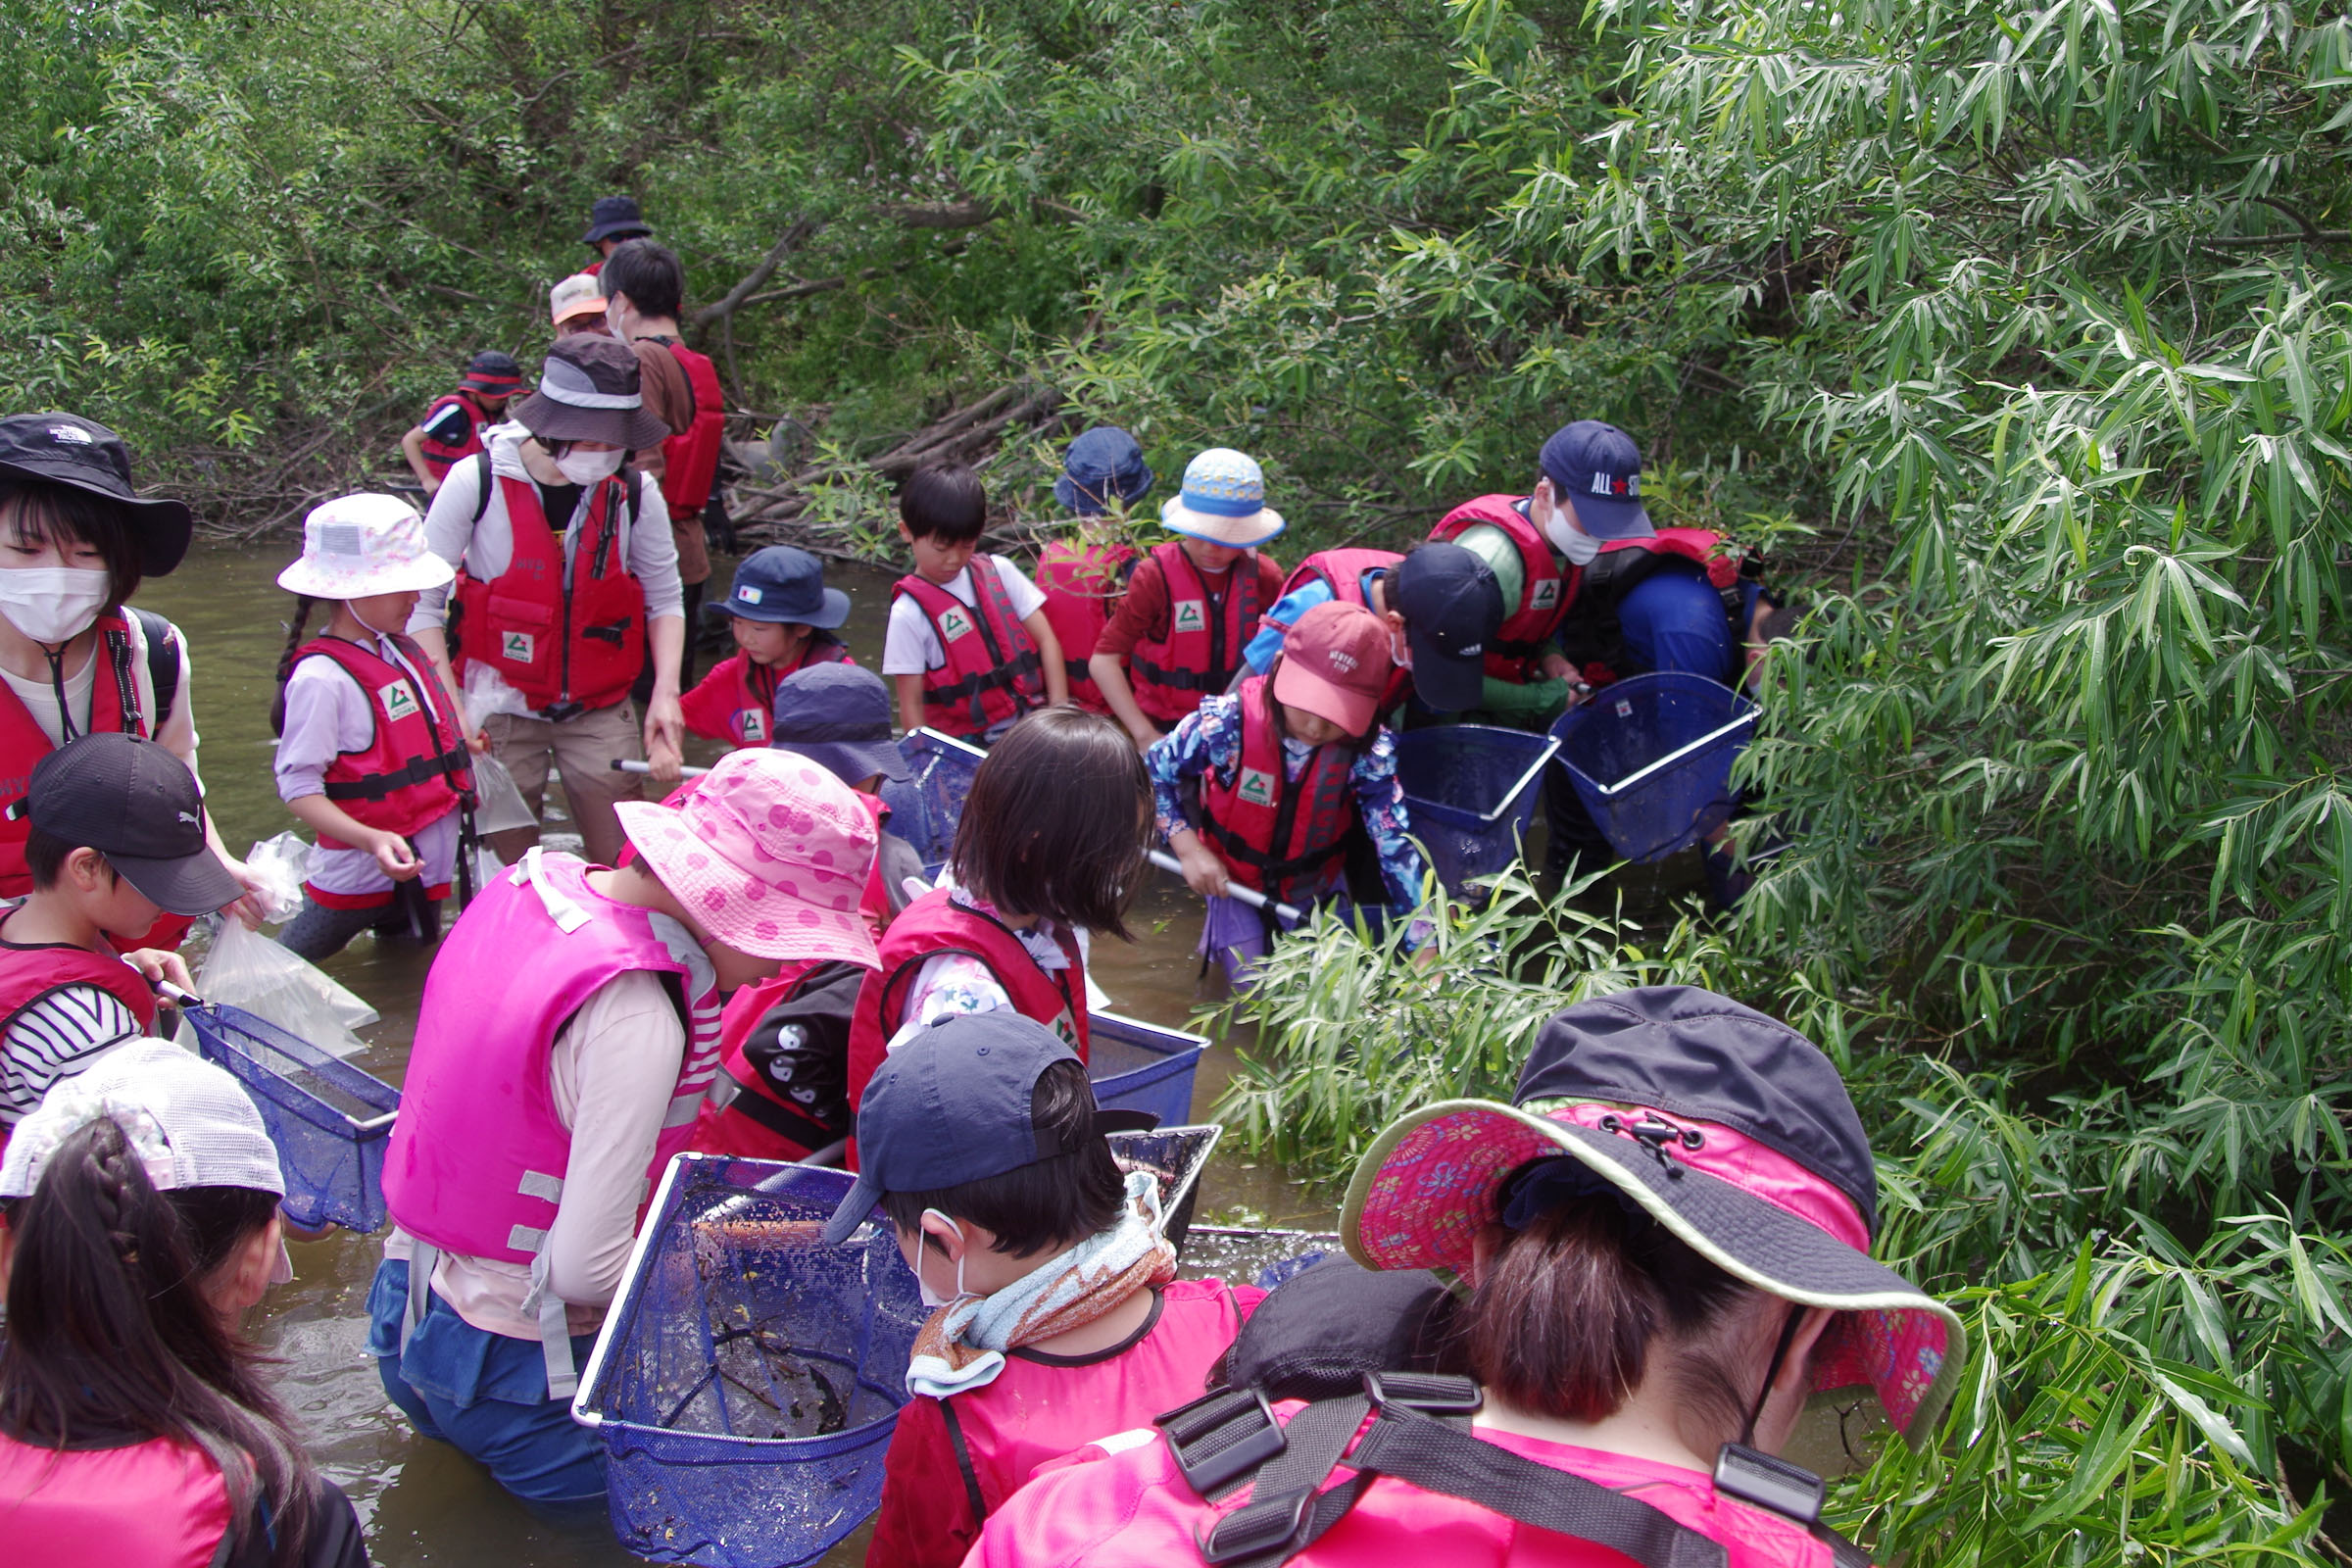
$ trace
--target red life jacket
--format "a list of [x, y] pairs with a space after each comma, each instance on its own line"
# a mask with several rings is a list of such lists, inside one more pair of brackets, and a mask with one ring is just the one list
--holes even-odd
[[757, 747], [770, 744], [775, 691], [783, 679], [802, 669], [823, 663], [854, 662], [848, 647], [826, 631], [814, 631], [798, 661], [790, 665], [760, 665], [741, 653], [722, 662], [720, 670], [733, 666], [728, 678], [736, 697], [726, 722], [731, 738], [740, 746]]
[[110, 993], [131, 1010], [143, 1030], [153, 1025], [158, 1009], [156, 997], [145, 977], [118, 958], [66, 943], [32, 945], [0, 945], [0, 1036], [4, 1036], [24, 1009], [46, 996], [69, 986], [91, 985]]
[[1522, 559], [1523, 581], [1519, 604], [1508, 612], [1484, 657], [1488, 675], [1525, 685], [1540, 678], [1538, 662], [1553, 638], [1581, 578], [1581, 568], [1565, 566], [1538, 526], [1519, 510], [1526, 497], [1487, 495], [1462, 504], [1443, 517], [1429, 535], [1430, 542], [1451, 542], [1470, 527], [1487, 525], [1498, 528], [1510, 538]]
[[[1582, 571], [1572, 613], [1564, 618], [1563, 642], [1569, 644], [1568, 656], [1587, 682], [1596, 687], [1613, 682], [1628, 665], [1618, 610], [1627, 596], [1670, 558], [1688, 560], [1704, 567], [1710, 585], [1725, 596], [1727, 613], [1737, 629], [1740, 621], [1739, 561], [1723, 551], [1723, 536], [1710, 530], [1688, 528], [1659, 529], [1653, 537], [1603, 542], [1599, 557]], [[1735, 629], [1735, 643], [1743, 640], [1743, 631]]]
[[[1393, 573], [1404, 558], [1396, 553], [1365, 548], [1345, 548], [1315, 553], [1300, 564], [1285, 581], [1281, 594], [1286, 597], [1310, 582], [1320, 582], [1331, 588], [1337, 601], [1374, 610], [1365, 579], [1374, 572]], [[1379, 712], [1389, 713], [1411, 693], [1412, 672], [1402, 664], [1395, 664], [1379, 705]]]
[[[977, 957], [986, 965], [1021, 1014], [1054, 1029], [1083, 1061], [1088, 1058], [1090, 1033], [1082, 959], [1074, 941], [1064, 936], [1061, 944], [1070, 960], [1068, 968], [1050, 974], [1038, 964], [1011, 930], [993, 915], [963, 904], [943, 888], [914, 899], [891, 921], [880, 943], [878, 969], [866, 977], [858, 997], [851, 1034], [848, 1096], [853, 1110], [860, 1102], [865, 1086], [886, 1056], [888, 1043], [903, 1024], [906, 995], [926, 959], [957, 952]], [[856, 1169], [856, 1144], [852, 1141], [850, 1167]]]
[[1343, 745], [1317, 747], [1297, 783], [1288, 780], [1281, 734], [1267, 698], [1269, 676], [1251, 676], [1240, 687], [1242, 747], [1230, 778], [1211, 767], [1200, 776], [1201, 829], [1228, 862], [1233, 881], [1303, 908], [1336, 871], [1348, 835], [1360, 821], [1351, 782], [1352, 754]]
[[[485, 450], [479, 431], [491, 419], [489, 415], [469, 389], [459, 389], [443, 396], [429, 406], [418, 426], [427, 430], [419, 442], [419, 454], [437, 480], [446, 476], [449, 469], [462, 460]], [[440, 411], [453, 406], [464, 409], [469, 421], [465, 439], [457, 443], [445, 442], [430, 434], [429, 427]]]
[[642, 586], [631, 573], [621, 544], [621, 513], [635, 522], [641, 477], [633, 472], [605, 478], [596, 488], [576, 538], [568, 586], [562, 538], [544, 514], [536, 486], [527, 479], [496, 475], [510, 524], [514, 550], [507, 569], [490, 582], [460, 575], [461, 633], [466, 662], [477, 660], [497, 670], [536, 710], [572, 702], [589, 710], [608, 707], [626, 696], [644, 663], [645, 599]]
[[664, 471], [661, 486], [673, 522], [699, 518], [712, 491], [721, 450], [725, 418], [725, 395], [711, 359], [668, 337], [653, 339], [665, 347], [684, 369], [694, 397], [694, 415], [687, 429], [669, 436], [662, 444]]
[[1257, 629], [1261, 613], [1256, 558], [1249, 555], [1238, 556], [1229, 568], [1221, 602], [1210, 595], [1204, 578], [1177, 541], [1155, 546], [1150, 556], [1158, 563], [1171, 605], [1166, 641], [1138, 640], [1130, 653], [1130, 680], [1137, 706], [1151, 718], [1171, 724], [1195, 710], [1203, 697], [1225, 691], [1242, 665], [1244, 649]]
[[977, 601], [971, 606], [916, 572], [899, 579], [893, 593], [913, 598], [929, 621], [945, 656], [942, 667], [924, 673], [925, 724], [956, 737], [980, 735], [999, 723], [1044, 704], [1040, 652], [1011, 607], [992, 556], [974, 553], [966, 569]]
[[1054, 629], [1065, 660], [1072, 702], [1091, 711], [1106, 713], [1110, 710], [1089, 673], [1089, 662], [1137, 557], [1133, 550], [1124, 544], [1083, 544], [1068, 539], [1051, 542], [1041, 556], [1035, 581], [1045, 596], [1044, 611]]
[[[456, 808], [470, 784], [466, 746], [438, 708], [435, 678], [417, 673], [430, 667], [421, 650], [404, 635], [391, 639], [413, 669], [384, 660], [375, 651], [338, 637], [321, 636], [297, 651], [296, 663], [315, 656], [330, 659], [353, 678], [368, 702], [372, 732], [368, 748], [339, 755], [323, 772], [323, 796], [365, 825], [408, 837]], [[352, 848], [320, 833], [319, 845], [332, 849]]]
[[[152, 739], [153, 726], [142, 710], [135, 674], [149, 631], [143, 626], [134, 635], [126, 609], [101, 616], [95, 623], [99, 643], [91, 656], [102, 662], [92, 682], [89, 732], [121, 732]], [[53, 748], [39, 722], [11, 689], [0, 683], [0, 804], [14, 803], [28, 793], [32, 769]], [[29, 819], [0, 817], [0, 898], [21, 898], [32, 890], [23, 846], [29, 832]]]

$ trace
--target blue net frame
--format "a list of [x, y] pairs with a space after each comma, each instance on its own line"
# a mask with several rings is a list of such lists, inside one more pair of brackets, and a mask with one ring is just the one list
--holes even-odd
[[1680, 671], [1636, 675], [1606, 686], [1552, 726], [1570, 782], [1613, 849], [1628, 860], [1642, 863], [1659, 860], [1698, 841], [1729, 817], [1735, 799], [1730, 777], [1737, 755], [1752, 736], [1759, 710], [1755, 703], [1713, 680]]
[[381, 1184], [382, 1163], [400, 1098], [399, 1091], [269, 1021], [229, 1004], [203, 1004], [185, 1010], [203, 1057], [236, 1076], [258, 1107], [278, 1155], [287, 1190], [282, 1207], [290, 1220], [309, 1230], [331, 1224], [366, 1233], [382, 1227], [387, 1217]]
[[1548, 736], [1494, 726], [1450, 724], [1407, 731], [1397, 737], [1397, 772], [1413, 836], [1421, 843], [1443, 886], [1458, 897], [1476, 880], [1500, 874], [1520, 858], [1524, 836], [1540, 798], [1543, 773], [1556, 743]]

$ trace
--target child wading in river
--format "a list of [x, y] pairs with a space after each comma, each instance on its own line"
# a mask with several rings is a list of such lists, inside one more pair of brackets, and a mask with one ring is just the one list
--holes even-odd
[[738, 653], [717, 664], [681, 700], [686, 725], [695, 734], [743, 746], [767, 745], [771, 738], [770, 717], [782, 680], [802, 669], [828, 662], [851, 663], [850, 652], [835, 632], [847, 619], [851, 602], [847, 593], [823, 585], [821, 564], [815, 556], [791, 546], [768, 546], [739, 564], [725, 604]]
[[[1391, 914], [1409, 915], [1421, 901], [1424, 861], [1413, 844], [1396, 767], [1395, 735], [1377, 717], [1391, 672], [1391, 628], [1363, 607], [1329, 601], [1308, 611], [1285, 637], [1283, 653], [1270, 675], [1248, 677], [1236, 694], [1210, 697], [1148, 754], [1159, 828], [1184, 865], [1187, 882], [1210, 902], [1200, 952], [1216, 956], [1237, 985], [1267, 950], [1270, 918], [1222, 894], [1228, 880], [1303, 910], [1360, 888], [1355, 903], [1386, 903]], [[1187, 804], [1188, 786], [1198, 785], [1198, 805]], [[1406, 941], [1416, 947], [1425, 933], [1414, 930]]]
[[1062, 1042], [1031, 1019], [1001, 1012], [943, 1019], [903, 1045], [863, 1098], [857, 1115], [863, 1173], [827, 1226], [825, 1241], [838, 1244], [879, 1207], [935, 1313], [916, 1337], [906, 1381], [911, 1396], [890, 1445], [882, 1501], [867, 1561], [877, 1568], [949, 1568], [961, 1561], [985, 1520], [1042, 1465], [1098, 1439], [1137, 1428], [1200, 1396], [1210, 1370], [1264, 1292], [1212, 1279], [1177, 1282], [1152, 1174], [1122, 1174], [1105, 1140], [1084, 1066]]
[[907, 479], [900, 497], [902, 530], [916, 568], [897, 582], [887, 630], [883, 673], [895, 681], [902, 722], [906, 729], [928, 726], [952, 735], [994, 741], [1032, 708], [1068, 701], [1066, 669], [1057, 638], [1044, 611], [1044, 594], [1007, 559], [976, 552], [986, 521], [986, 495], [977, 473], [960, 464], [921, 468]]
[[886, 1056], [938, 1015], [1009, 1009], [1051, 1028], [1085, 1060], [1089, 1047], [1083, 933], [1129, 939], [1122, 917], [1138, 883], [1151, 808], [1151, 784], [1133, 745], [1111, 719], [1065, 707], [1035, 713], [1012, 728], [977, 770], [958, 824], [950, 863], [954, 885], [918, 897], [893, 919], [881, 943], [878, 969], [863, 981], [851, 1033], [848, 1101], [855, 1105]]
[[1090, 672], [1090, 660], [1135, 567], [1136, 552], [1123, 538], [1126, 511], [1149, 494], [1155, 479], [1132, 435], [1116, 426], [1095, 426], [1079, 434], [1065, 454], [1064, 472], [1054, 484], [1055, 499], [1078, 519], [1073, 536], [1049, 542], [1040, 557], [1036, 582], [1045, 597], [1045, 612], [1060, 643], [1072, 702], [1094, 712], [1111, 711]]
[[[302, 596], [278, 669], [276, 780], [289, 811], [318, 835], [306, 877], [304, 908], [279, 935], [283, 947], [311, 960], [336, 954], [364, 929], [430, 942], [439, 934], [438, 904], [449, 892], [460, 845], [461, 805], [471, 786], [467, 747], [451, 715], [457, 710], [422, 651], [403, 630], [422, 591], [450, 584], [455, 573], [427, 545], [422, 520], [405, 501], [361, 493], [314, 509], [306, 521], [304, 555], [277, 579], [281, 587]], [[322, 634], [305, 642], [306, 623], [320, 602], [333, 606]]]

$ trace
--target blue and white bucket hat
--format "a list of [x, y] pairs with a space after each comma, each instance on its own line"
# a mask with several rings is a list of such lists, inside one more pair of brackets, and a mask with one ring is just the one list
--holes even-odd
[[1264, 505], [1264, 481], [1260, 466], [1246, 454], [1230, 449], [1219, 448], [1202, 451], [1186, 466], [1180, 496], [1161, 503], [1161, 521], [1170, 530], [1221, 546], [1246, 549], [1266, 543], [1285, 530], [1284, 516]]

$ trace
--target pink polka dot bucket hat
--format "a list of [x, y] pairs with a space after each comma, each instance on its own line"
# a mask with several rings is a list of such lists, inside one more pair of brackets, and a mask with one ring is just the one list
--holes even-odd
[[621, 825], [642, 860], [712, 939], [748, 955], [787, 960], [839, 960], [876, 966], [876, 944], [858, 908], [878, 845], [874, 817], [852, 789], [823, 767], [790, 753], [757, 749], [733, 752], [672, 805], [626, 801], [615, 807]]

